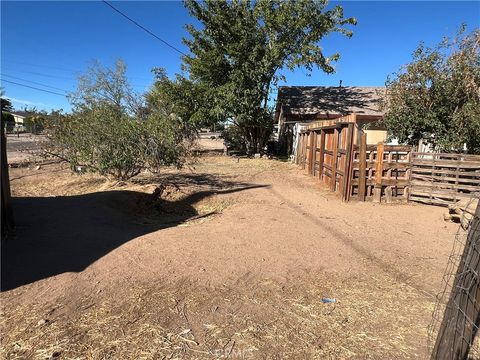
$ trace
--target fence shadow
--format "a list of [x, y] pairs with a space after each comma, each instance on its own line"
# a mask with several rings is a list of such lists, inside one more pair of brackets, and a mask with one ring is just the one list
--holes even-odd
[[[213, 178], [193, 177], [207, 186], [207, 190], [198, 191], [174, 202], [161, 201], [166, 207], [181, 209], [175, 216], [168, 214], [168, 221], [162, 221], [162, 214], [157, 214], [156, 221], [143, 222], [140, 215], [130, 210], [140, 203], [147, 204], [152, 203], [152, 195], [133, 191], [107, 191], [75, 196], [12, 198], [16, 222], [16, 236], [2, 243], [1, 266], [1, 290], [6, 291], [43, 279], [66, 272], [80, 272], [97, 260], [123, 244], [142, 235], [165, 228], [175, 226], [184, 222], [196, 215], [193, 204], [213, 194], [227, 194], [266, 186], [243, 183], [224, 182], [217, 184]], [[192, 181], [191, 177], [185, 181]]]

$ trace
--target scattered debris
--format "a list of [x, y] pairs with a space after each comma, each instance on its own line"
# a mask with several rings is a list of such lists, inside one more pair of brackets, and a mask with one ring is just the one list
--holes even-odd
[[465, 230], [468, 228], [469, 224], [473, 217], [475, 212], [477, 202], [474, 202], [474, 204], [468, 203], [464, 201], [460, 201], [454, 204], [450, 204], [448, 207], [448, 212], [443, 215], [444, 221], [450, 221], [458, 223], [461, 223], [462, 228]]
[[42, 319], [38, 321], [37, 325], [40, 326], [44, 325], [50, 321], [47, 319]]
[[336, 303], [336, 299], [334, 298], [325, 298], [325, 297], [321, 299], [322, 303]]

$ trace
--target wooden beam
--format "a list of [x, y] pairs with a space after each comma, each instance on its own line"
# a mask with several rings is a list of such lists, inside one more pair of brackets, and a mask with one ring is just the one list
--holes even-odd
[[359, 157], [359, 175], [358, 196], [360, 201], [365, 201], [366, 183], [366, 139], [367, 135], [362, 130], [360, 142]]
[[382, 185], [383, 169], [384, 144], [380, 141], [377, 146], [377, 153], [376, 164], [375, 179], [374, 198], [374, 202], [380, 202], [381, 200]]
[[307, 147], [307, 161], [306, 165], [307, 169], [307, 173], [310, 174], [312, 173], [313, 155], [313, 146], [314, 134], [313, 132], [309, 132], [308, 137], [308, 141], [309, 147]]
[[319, 168], [319, 179], [322, 180], [324, 163], [325, 145], [325, 132], [322, 128], [320, 131], [320, 141]]
[[351, 189], [351, 177], [353, 176], [352, 172], [351, 167], [353, 152], [353, 143], [354, 123], [348, 124], [347, 137], [347, 144], [345, 156], [346, 156], [345, 163], [343, 181], [343, 197], [342, 197], [344, 201], [348, 201], [350, 197]]
[[336, 190], [336, 181], [337, 169], [338, 155], [339, 137], [339, 133], [338, 128], [334, 128], [334, 134], [333, 155], [332, 171], [331, 180], [331, 190], [334, 191]]

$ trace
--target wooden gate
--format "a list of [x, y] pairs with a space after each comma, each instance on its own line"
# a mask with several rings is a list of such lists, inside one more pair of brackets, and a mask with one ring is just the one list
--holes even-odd
[[407, 200], [409, 192], [408, 189], [410, 177], [410, 169], [411, 147], [407, 146], [393, 145], [385, 145], [382, 143], [375, 145], [367, 145], [366, 140], [366, 134], [361, 134], [360, 146], [354, 145], [351, 178], [351, 192], [350, 197], [363, 201], [370, 199], [377, 202], [384, 200], [389, 203], [395, 198], [399, 197], [403, 200]]
[[444, 205], [455, 203], [460, 200], [469, 200], [472, 192], [480, 191], [480, 155], [433, 153], [427, 153], [413, 152], [411, 164], [410, 200], [429, 204]]
[[354, 123], [337, 123], [333, 125], [311, 130], [301, 133], [299, 141], [299, 154], [300, 162], [308, 174], [316, 177], [332, 191], [340, 193], [344, 200], [348, 200], [349, 195], [351, 162], [352, 157], [353, 145]]

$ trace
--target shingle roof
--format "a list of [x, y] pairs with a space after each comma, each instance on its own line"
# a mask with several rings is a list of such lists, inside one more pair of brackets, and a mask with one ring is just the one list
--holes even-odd
[[16, 111], [12, 112], [12, 115], [14, 115], [22, 117], [28, 117], [29, 113], [24, 111]]
[[385, 92], [385, 87], [356, 87], [352, 86], [338, 87], [310, 86], [283, 86], [279, 87], [277, 101], [277, 118], [281, 106], [283, 110], [284, 114], [299, 115], [330, 114], [337, 114], [346, 115], [354, 112], [358, 114], [369, 115], [383, 115], [383, 113], [379, 108], [379, 101]]

